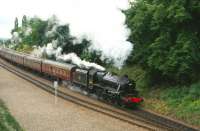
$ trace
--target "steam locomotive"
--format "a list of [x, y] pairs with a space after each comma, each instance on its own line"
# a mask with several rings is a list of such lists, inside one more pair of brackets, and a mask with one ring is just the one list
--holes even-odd
[[64, 81], [73, 85], [78, 86], [87, 92], [96, 94], [99, 98], [107, 101], [113, 104], [115, 104], [123, 106], [135, 106], [142, 102], [143, 100], [144, 99], [138, 97], [138, 94], [135, 88], [135, 82], [130, 80], [127, 75], [121, 76], [114, 75], [108, 72], [95, 69], [83, 69], [72, 64], [66, 63], [62, 63], [49, 60], [45, 60], [38, 58], [36, 58], [27, 54], [22, 54], [6, 48], [0, 48], [0, 57], [1, 57], [12, 63], [28, 68], [32, 70], [55, 78], [61, 81]]

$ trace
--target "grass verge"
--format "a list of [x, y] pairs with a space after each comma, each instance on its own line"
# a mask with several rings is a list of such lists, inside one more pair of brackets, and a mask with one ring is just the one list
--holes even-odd
[[171, 117], [177, 119], [184, 121], [187, 123], [200, 127], [200, 83], [196, 83], [188, 87], [173, 87], [157, 89], [150, 91], [145, 95], [145, 100], [144, 107], [155, 111], [157, 112]]
[[15, 119], [10, 113], [8, 110], [8, 109], [5, 105], [1, 99], [0, 102], [0, 131], [24, 131], [20, 126], [19, 124]]

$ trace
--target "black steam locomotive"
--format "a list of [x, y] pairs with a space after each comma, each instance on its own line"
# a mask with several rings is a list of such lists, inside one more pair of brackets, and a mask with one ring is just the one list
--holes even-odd
[[84, 69], [80, 68], [75, 65], [67, 63], [62, 63], [49, 60], [45, 60], [37, 58], [34, 57], [27, 54], [24, 54], [18, 53], [12, 50], [3, 48], [0, 48], [0, 56], [8, 61], [18, 65], [20, 65], [43, 74], [53, 77], [62, 81], [65, 81], [69, 83], [80, 87], [87, 92], [97, 94], [98, 98], [103, 99], [111, 103], [124, 106], [134, 106], [142, 102], [142, 98], [139, 98], [136, 90], [135, 89], [135, 82], [130, 80], [127, 75], [125, 75], [121, 77], [110, 73], [105, 71], [101, 71], [96, 69]]
[[125, 105], [128, 106], [134, 106], [138, 104], [142, 101], [142, 98], [138, 98], [138, 93], [135, 88], [135, 82], [130, 80], [129, 79], [127, 75], [121, 76], [114, 75], [108, 72], [104, 71], [99, 71], [95, 69], [85, 70], [87, 69], [76, 69], [73, 76], [73, 83], [76, 84], [80, 85], [85, 90], [89, 92], [95, 93], [100, 99], [103, 99], [111, 103], [123, 106]]

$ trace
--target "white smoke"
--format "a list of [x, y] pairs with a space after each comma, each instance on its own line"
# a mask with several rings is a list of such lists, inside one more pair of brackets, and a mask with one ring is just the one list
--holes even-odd
[[47, 39], [48, 38], [54, 37], [54, 36], [57, 32], [57, 27], [59, 26], [59, 22], [58, 18], [54, 15], [49, 18], [48, 19], [48, 24], [47, 29], [48, 29], [45, 35], [46, 35]]
[[42, 58], [43, 54], [45, 51], [45, 46], [42, 47], [38, 46], [40, 47], [33, 46], [34, 49], [33, 50], [31, 53], [31, 55], [35, 57]]
[[60, 55], [61, 55], [62, 48], [58, 47], [57, 49], [57, 40], [53, 40], [52, 43], [48, 43], [45, 49], [47, 55], [50, 56], [56, 56], [56, 57]]
[[87, 61], [83, 60], [82, 60], [74, 53], [71, 53], [67, 54], [61, 55], [57, 57], [57, 60], [63, 60], [67, 62], [71, 62], [71, 63], [75, 64], [80, 67], [89, 69], [92, 68], [93, 68], [103, 71], [105, 70], [105, 68], [95, 63], [91, 63]]
[[57, 28], [57, 25], [54, 25], [52, 29], [53, 30], [48, 31], [46, 34], [47, 38], [48, 36], [49, 38], [54, 36]]
[[119, 8], [124, 8], [122, 9], [128, 8], [128, 2], [125, 0], [98, 0], [100, 1], [94, 0], [85, 0], [89, 2], [81, 1], [80, 4], [76, 9], [80, 10], [80, 12], [75, 12], [71, 14], [75, 16], [68, 17], [68, 20], [70, 24], [70, 27], [72, 35], [76, 36], [81, 37], [86, 34], [90, 40], [92, 40], [93, 45], [92, 45], [91, 49], [98, 50], [102, 51], [103, 55], [102, 59], [103, 58], [110, 58], [114, 60], [114, 65], [117, 67], [122, 67], [125, 61], [131, 52], [133, 48], [132, 44], [128, 42], [127, 41], [127, 36], [128, 38], [130, 32], [124, 24], [125, 20], [125, 16], [124, 15]]
[[39, 47], [34, 46], [34, 49], [31, 53], [32, 56], [41, 58], [44, 56], [42, 55], [47, 55], [49, 57], [55, 56], [56, 58], [61, 55], [62, 49], [61, 47], [53, 47], [56, 45], [52, 45], [57, 41], [55, 40], [53, 40], [52, 43], [47, 43], [49, 44], [45, 45], [42, 47], [39, 46]]
[[[69, 23], [72, 35], [76, 37], [81, 38], [82, 36], [86, 36], [91, 39], [93, 43], [92, 48], [102, 51], [104, 57], [113, 58], [116, 66], [121, 67], [133, 48], [132, 44], [126, 41], [129, 34], [129, 31], [124, 24], [125, 18], [124, 14], [119, 9], [127, 9], [129, 5], [128, 4], [128, 0], [58, 0], [60, 1], [54, 0], [49, 1], [33, 0], [19, 0], [15, 1], [11, 0], [7, 0], [2, 2], [4, 6], [0, 9], [0, 12], [4, 13], [8, 11], [7, 16], [13, 16], [12, 21], [17, 15], [19, 19], [25, 14], [28, 16], [32, 16], [36, 15], [42, 18], [47, 19], [54, 14], [59, 18], [62, 23]], [[46, 34], [51, 35], [51, 31]]]
[[19, 32], [13, 32], [12, 35], [11, 40], [11, 44], [9, 44], [9, 48], [13, 48], [14, 47], [23, 41], [22, 40], [22, 39], [20, 35], [18, 34], [24, 34], [25, 36], [29, 36], [32, 32], [32, 28], [30, 27], [24, 27], [26, 28], [21, 28], [23, 29]]
[[29, 36], [32, 32], [32, 28], [30, 27], [26, 27], [23, 32], [24, 32], [25, 37], [26, 36]]
[[91, 68], [93, 68], [103, 71], [105, 70], [105, 68], [95, 63], [91, 63], [84, 60], [82, 60], [74, 53], [65, 54], [61, 54], [62, 50], [62, 48], [60, 47], [54, 47], [53, 44], [57, 42], [56, 41], [52, 41], [52, 43], [48, 43], [47, 46], [39, 47], [35, 47], [35, 48], [32, 53], [32, 55], [36, 57], [40, 57], [40, 58], [45, 54], [49, 56], [55, 56], [56, 58], [56, 60], [61, 60], [63, 61], [72, 63], [78, 66], [78, 67], [90, 69]]
[[15, 45], [21, 42], [22, 40], [20, 37], [18, 32], [13, 32], [11, 40], [11, 42]]

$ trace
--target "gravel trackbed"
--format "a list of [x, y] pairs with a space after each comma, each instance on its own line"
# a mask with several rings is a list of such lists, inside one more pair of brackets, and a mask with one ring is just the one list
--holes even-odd
[[12, 114], [24, 129], [28, 131], [146, 131], [143, 128], [126, 123], [101, 114], [69, 102], [63, 99], [57, 98], [57, 103], [55, 103], [55, 97], [52, 95], [38, 88], [34, 85], [14, 75], [0, 67], [0, 97], [6, 104]]

